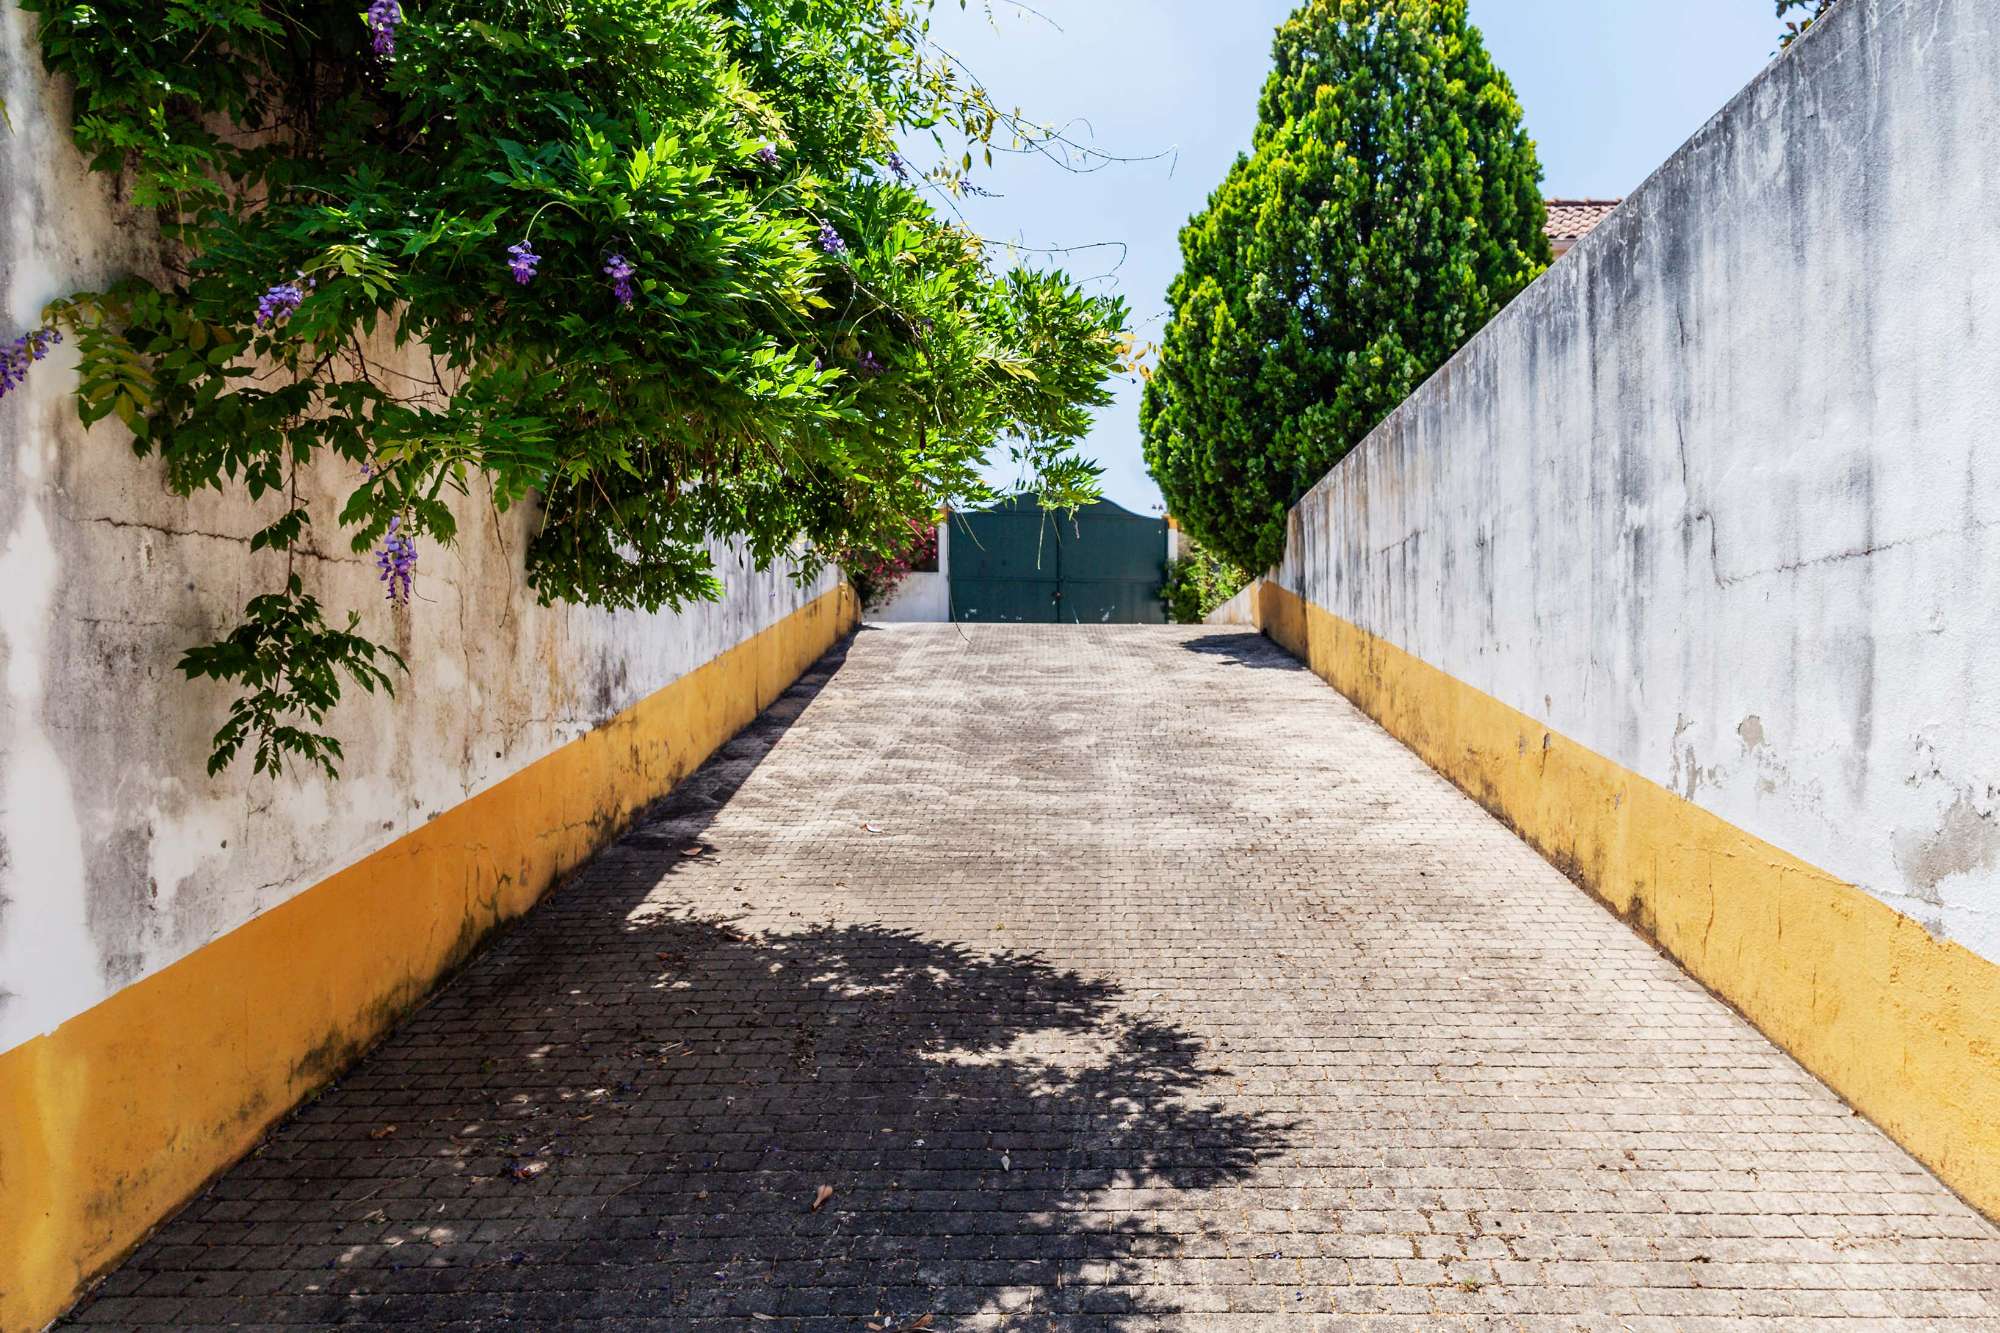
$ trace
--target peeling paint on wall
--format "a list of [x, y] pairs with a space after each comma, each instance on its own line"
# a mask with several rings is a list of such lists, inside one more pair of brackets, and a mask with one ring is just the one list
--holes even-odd
[[1976, 807], [1968, 793], [1962, 793], [1945, 812], [1939, 826], [1926, 833], [1903, 833], [1896, 839], [1896, 859], [1912, 887], [1911, 895], [1939, 907], [1944, 903], [1938, 887], [1953, 876], [1990, 875], [2000, 860], [2000, 820], [1993, 809]]

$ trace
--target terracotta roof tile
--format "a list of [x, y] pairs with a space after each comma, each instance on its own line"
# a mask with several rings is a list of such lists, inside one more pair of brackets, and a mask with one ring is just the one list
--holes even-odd
[[1548, 199], [1546, 203], [1547, 216], [1546, 233], [1552, 241], [1574, 242], [1589, 234], [1623, 201], [1619, 199]]

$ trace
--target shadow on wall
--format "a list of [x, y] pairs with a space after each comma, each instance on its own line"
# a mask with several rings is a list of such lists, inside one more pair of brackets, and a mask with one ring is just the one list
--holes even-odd
[[208, 1191], [107, 1281], [77, 1322], [140, 1323], [146, 1290], [194, 1295], [169, 1322], [524, 1322], [628, 1320], [646, 1328], [747, 1328], [755, 1315], [843, 1329], [1014, 1312], [1009, 1329], [1139, 1329], [1176, 1310], [1172, 1286], [1118, 1285], [1122, 1265], [1176, 1252], [1184, 1237], [1145, 1229], [1128, 1206], [1093, 1208], [1105, 1189], [1206, 1189], [1241, 1178], [1282, 1145], [1289, 1126], [1221, 1109], [1204, 1091], [1231, 1077], [1186, 1031], [1121, 1012], [1119, 988], [1016, 953], [985, 953], [899, 929], [808, 922], [752, 935], [726, 917], [691, 914], [670, 892], [707, 828], [842, 661], [838, 649], [570, 886], [550, 898], [352, 1073]]
[[1187, 641], [1183, 646], [1189, 651], [1225, 659], [1237, 665], [1258, 669], [1304, 671], [1305, 667], [1282, 648], [1254, 629], [1240, 632], [1212, 634]]

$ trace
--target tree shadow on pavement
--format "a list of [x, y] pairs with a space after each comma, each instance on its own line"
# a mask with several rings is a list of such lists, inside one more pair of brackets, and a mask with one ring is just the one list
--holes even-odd
[[848, 921], [747, 929], [673, 891], [703, 832], [840, 662], [835, 654], [625, 838], [504, 937], [358, 1067], [206, 1192], [111, 1277], [78, 1322], [134, 1324], [167, 1307], [174, 1325], [655, 1329], [1141, 1330], [1178, 1311], [1172, 1264], [1201, 1205], [1161, 1197], [1228, 1186], [1284, 1147], [1290, 1125], [1222, 1105], [1229, 1075], [1190, 1034], [1132, 1011], [1115, 984], [1054, 967], [1032, 954], [982, 951], [901, 929]]
[[1261, 633], [1249, 629], [1238, 632], [1214, 634], [1188, 640], [1183, 645], [1188, 651], [1221, 658], [1238, 665], [1252, 668], [1297, 671], [1306, 669], [1299, 661]]

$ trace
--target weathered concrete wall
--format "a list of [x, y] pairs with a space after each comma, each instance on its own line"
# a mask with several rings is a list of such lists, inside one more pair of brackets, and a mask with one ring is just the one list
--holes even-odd
[[1253, 627], [1257, 626], [1256, 611], [1261, 594], [1261, 580], [1253, 580], [1235, 595], [1209, 613], [1203, 623], [1243, 627]]
[[2000, 417], [2000, 154], [2000, 11], [1987, 0], [1850, 0], [1748, 89], [1299, 503], [1263, 625], [1637, 922], [1989, 1209], [2000, 1204], [2000, 825], [2000, 461], [1991, 437]]
[[[186, 684], [174, 668], [181, 651], [234, 623], [246, 598], [283, 585], [285, 556], [249, 553], [248, 538], [277, 514], [234, 493], [175, 500], [113, 422], [86, 432], [76, 422], [72, 349], [61, 347], [0, 403], [0, 1197], [0, 1329], [38, 1323], [80, 1281], [362, 1045], [495, 922], [513, 913], [757, 711], [852, 621], [851, 598], [832, 573], [802, 586], [786, 570], [754, 571], [734, 548], [717, 550], [728, 593], [721, 603], [658, 616], [536, 607], [521, 578], [533, 512], [496, 513], [483, 494], [459, 504], [459, 544], [422, 546], [411, 604], [387, 604], [371, 563], [329, 527], [297, 561], [309, 590], [409, 659], [395, 699], [352, 697], [330, 719], [348, 752], [337, 784], [302, 771], [274, 783], [238, 766], [211, 780], [203, 765], [229, 693]], [[66, 95], [41, 72], [29, 17], [0, 5], [0, 84], [12, 130], [0, 129], [0, 339], [34, 326], [45, 301], [156, 264], [151, 231], [70, 148]], [[307, 480], [328, 523], [351, 479], [334, 471]]]

